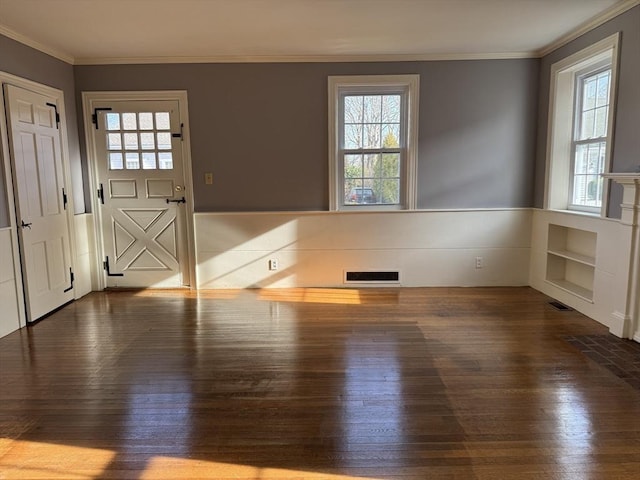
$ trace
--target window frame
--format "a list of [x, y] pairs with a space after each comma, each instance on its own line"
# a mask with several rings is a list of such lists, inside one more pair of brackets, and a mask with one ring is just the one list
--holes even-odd
[[605, 216], [608, 206], [609, 181], [603, 181], [601, 207], [592, 207], [572, 203], [575, 158], [576, 137], [578, 125], [578, 118], [581, 101], [579, 83], [581, 79], [595, 72], [610, 68], [611, 72], [606, 136], [602, 137], [606, 143], [603, 174], [610, 172], [614, 134], [614, 123], [616, 111], [619, 33], [616, 33], [551, 65], [547, 142], [545, 196], [544, 205], [546, 209], [574, 211], [584, 213]]
[[[419, 74], [405, 75], [328, 76], [329, 170], [329, 202], [331, 211], [378, 211], [411, 210], [416, 209], [417, 199], [417, 151], [419, 96]], [[344, 114], [343, 97], [350, 95], [380, 95], [401, 93], [401, 109], [399, 149], [400, 157], [400, 203], [391, 205], [378, 204], [344, 205], [344, 151], [351, 151], [343, 146], [343, 128]]]
[[[574, 90], [574, 123], [572, 131], [569, 184], [567, 202], [567, 209], [596, 213], [600, 213], [604, 198], [601, 198], [601, 207], [573, 203], [573, 195], [576, 177], [575, 169], [577, 148], [580, 146], [601, 143], [605, 143], [605, 162], [602, 173], [607, 173], [606, 150], [610, 141], [611, 135], [611, 130], [609, 127], [609, 114], [607, 114], [607, 128], [604, 136], [581, 139], [581, 131], [583, 126], [582, 121], [582, 116], [584, 112], [584, 92], [585, 84], [587, 80], [604, 72], [609, 72], [609, 90], [607, 107], [609, 112], [612, 108], [611, 101], [611, 83], [613, 71], [611, 62], [608, 59], [591, 65], [587, 68], [581, 71], [575, 73], [574, 78], [575, 83]], [[604, 190], [601, 194], [604, 196]]]

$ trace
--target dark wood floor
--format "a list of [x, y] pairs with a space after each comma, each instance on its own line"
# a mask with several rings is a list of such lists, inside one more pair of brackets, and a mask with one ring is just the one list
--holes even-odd
[[528, 288], [316, 290], [268, 290], [189, 292], [159, 291], [93, 293], [38, 323], [0, 340], [0, 478], [79, 479], [374, 479], [640, 479], [640, 391], [591, 359], [567, 340], [581, 336], [608, 335], [605, 328], [577, 313], [557, 311], [547, 304], [548, 298]]

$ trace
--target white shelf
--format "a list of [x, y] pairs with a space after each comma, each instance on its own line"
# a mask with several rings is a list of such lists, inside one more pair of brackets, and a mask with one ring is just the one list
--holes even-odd
[[547, 252], [552, 255], [560, 257], [583, 264], [588, 266], [595, 267], [595, 257], [579, 254], [575, 252], [568, 250], [561, 250], [549, 249]]
[[584, 300], [593, 303], [593, 287], [595, 275], [597, 233], [561, 225], [549, 224], [547, 248], [547, 264], [546, 281], [560, 289]]
[[575, 284], [565, 279], [547, 279], [547, 282], [565, 291], [583, 299], [593, 304], [593, 291]]

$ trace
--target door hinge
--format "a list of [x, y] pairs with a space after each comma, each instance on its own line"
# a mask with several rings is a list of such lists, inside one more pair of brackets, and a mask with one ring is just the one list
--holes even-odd
[[101, 202], [101, 204], [104, 204], [104, 191], [102, 182], [99, 186], [99, 187], [97, 190], [97, 195]]
[[106, 272], [108, 277], [122, 277], [125, 275], [122, 273], [111, 273], [110, 270], [109, 261], [109, 257], [107, 256], [106, 255], [105, 260], [103, 263], [103, 268]]
[[172, 133], [172, 137], [175, 138], [180, 138], [182, 142], [183, 140], [183, 133], [184, 125], [182, 122], [180, 125], [180, 133]]
[[51, 107], [54, 108], [56, 125], [56, 128], [59, 128], [60, 120], [60, 115], [57, 108], [57, 105], [53, 103], [48, 103], [47, 101], [46, 105]]
[[65, 210], [67, 209], [68, 199], [67, 195], [64, 188], [62, 188], [62, 192], [63, 208]]
[[63, 290], [64, 293], [68, 292], [73, 289], [74, 283], [74, 274], [71, 268], [69, 268], [70, 274], [70, 280], [71, 284], [68, 288]]
[[94, 108], [94, 112], [92, 115], [92, 123], [94, 123], [95, 124], [95, 128], [98, 129], [98, 112], [103, 111], [112, 111], [112, 107], [107, 107], [105, 108]]

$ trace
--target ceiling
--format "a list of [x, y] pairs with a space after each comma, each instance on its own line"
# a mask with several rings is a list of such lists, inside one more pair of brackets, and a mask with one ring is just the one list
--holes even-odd
[[640, 0], [0, 0], [0, 33], [75, 64], [201, 61], [227, 61], [414, 60], [448, 58], [513, 58], [538, 56], [596, 24], [640, 3]]

